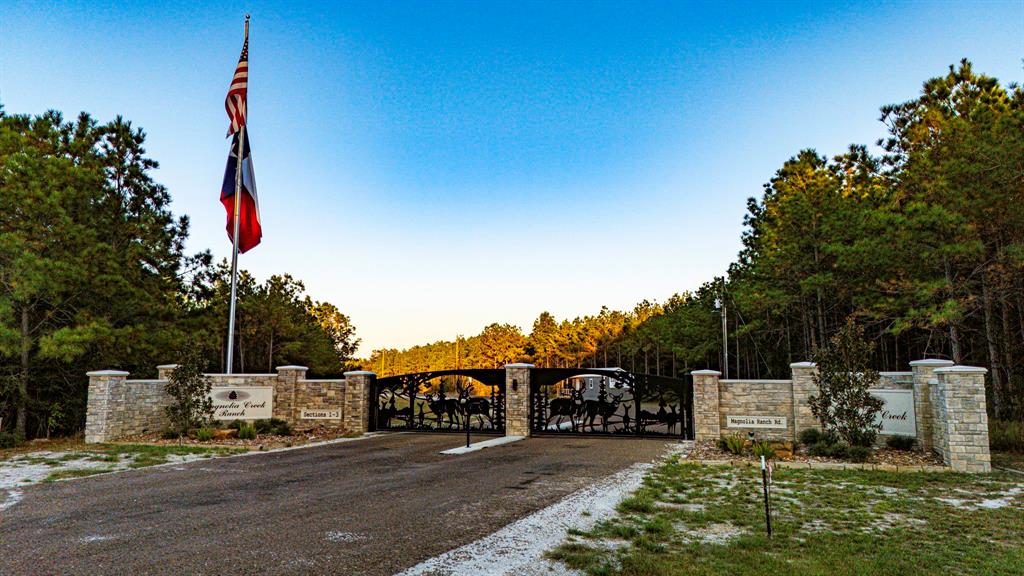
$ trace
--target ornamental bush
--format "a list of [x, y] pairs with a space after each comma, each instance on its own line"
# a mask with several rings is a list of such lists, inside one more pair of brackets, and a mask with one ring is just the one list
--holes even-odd
[[909, 451], [913, 449], [916, 442], [916, 438], [912, 436], [902, 435], [896, 435], [890, 436], [886, 439], [886, 444], [888, 447], [896, 450]]
[[743, 437], [738, 435], [723, 436], [719, 441], [719, 448], [734, 455], [742, 455], [744, 449], [745, 441]]
[[818, 369], [813, 379], [819, 391], [810, 397], [809, 401], [812, 411], [826, 433], [834, 433], [848, 444], [869, 447], [873, 444], [881, 425], [876, 423], [876, 417], [883, 407], [882, 400], [870, 394], [869, 389], [878, 385], [879, 373], [870, 367], [874, 345], [865, 339], [863, 328], [856, 325], [851, 318], [826, 344], [812, 355]]
[[213, 414], [213, 404], [210, 396], [211, 381], [203, 374], [206, 362], [203, 354], [195, 345], [189, 345], [184, 352], [182, 361], [170, 374], [165, 390], [172, 399], [172, 403], [165, 408], [174, 428], [179, 431], [180, 436], [186, 436], [189, 429], [205, 424]]

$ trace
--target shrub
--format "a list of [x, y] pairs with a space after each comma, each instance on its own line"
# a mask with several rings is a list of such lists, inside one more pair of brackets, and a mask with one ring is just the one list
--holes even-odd
[[238, 430], [243, 426], [243, 422], [237, 419], [228, 424], [228, 428]]
[[848, 446], [847, 453], [847, 457], [854, 462], [866, 462], [872, 453], [872, 449], [868, 447], [859, 445]]
[[752, 450], [754, 455], [758, 457], [764, 456], [764, 458], [769, 459], [775, 456], [775, 450], [768, 441], [758, 441], [753, 443]]
[[989, 420], [989, 437], [990, 447], [994, 450], [1013, 452], [1024, 453], [1024, 422], [997, 420]]
[[845, 459], [849, 456], [850, 446], [844, 442], [831, 443], [824, 441], [820, 441], [808, 447], [808, 453], [814, 456], [823, 457], [827, 457], [839, 459]]
[[858, 446], [870, 448], [873, 446], [877, 436], [877, 429], [872, 429], [870, 430], [851, 430], [847, 438], [851, 446]]
[[890, 448], [897, 450], [909, 451], [914, 448], [916, 441], [915, 437], [903, 435], [896, 435], [894, 436], [889, 436], [886, 440], [886, 445]]
[[723, 437], [719, 441], [719, 448], [734, 455], [739, 455], [743, 454], [745, 441], [743, 437], [739, 435], [732, 435]]
[[202, 352], [196, 345], [190, 345], [185, 350], [182, 361], [170, 374], [165, 390], [172, 399], [172, 403], [164, 409], [172, 423], [184, 436], [191, 427], [203, 424], [213, 413], [213, 404], [210, 396], [211, 382], [203, 373], [206, 361]]
[[813, 380], [819, 391], [810, 397], [809, 402], [813, 413], [825, 431], [833, 431], [849, 444], [868, 446], [873, 444], [880, 427], [875, 420], [883, 405], [882, 400], [870, 394], [869, 389], [877, 386], [880, 377], [877, 371], [870, 368], [874, 345], [865, 339], [863, 327], [858, 327], [850, 317], [844, 326], [821, 348], [812, 356], [819, 369]]
[[257, 436], [257, 432], [256, 427], [252, 424], [242, 424], [239, 428], [238, 438], [243, 439], [255, 439]]
[[203, 427], [198, 429], [196, 435], [196, 440], [203, 442], [209, 441], [213, 439], [213, 429], [208, 427]]
[[0, 431], [0, 449], [13, 448], [22, 443], [22, 439], [18, 435], [8, 432]]
[[168, 430], [161, 433], [161, 438], [165, 440], [171, 440], [180, 438], [181, 435], [179, 431], [175, 430]]
[[272, 433], [273, 434], [281, 436], [292, 436], [292, 431], [289, 424], [285, 421], [281, 420], [277, 420], [277, 424], [274, 424], [275, 419], [272, 419], [271, 422], [273, 424]]
[[801, 445], [810, 446], [816, 444], [824, 439], [823, 433], [818, 428], [807, 428], [800, 432], [798, 438]]
[[273, 426], [270, 420], [262, 419], [254, 421], [254, 425], [257, 433], [262, 434], [268, 434], [272, 432]]

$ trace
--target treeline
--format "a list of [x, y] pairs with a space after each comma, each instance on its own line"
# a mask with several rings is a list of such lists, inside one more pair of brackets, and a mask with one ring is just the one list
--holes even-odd
[[[1018, 85], [1003, 86], [995, 79], [975, 72], [966, 60], [944, 75], [925, 82], [919, 98], [880, 109], [886, 136], [878, 142], [883, 152], [876, 157], [862, 144], [832, 158], [803, 149], [776, 172], [759, 197], [749, 199], [740, 254], [725, 278], [713, 279], [693, 292], [679, 294], [662, 303], [644, 302], [626, 313], [604, 309], [597, 315], [557, 322], [548, 312], [540, 315], [527, 335], [515, 327], [493, 325], [461, 344], [458, 360], [464, 366], [491, 366], [501, 359], [528, 360], [543, 366], [617, 366], [650, 373], [679, 374], [697, 367], [723, 370], [722, 303], [725, 309], [729, 370], [731, 377], [786, 378], [790, 363], [806, 359], [852, 317], [875, 343], [875, 366], [881, 370], [906, 370], [909, 361], [925, 357], [941, 357], [989, 368], [989, 405], [996, 418], [1024, 417], [1024, 142], [1024, 93]], [[407, 350], [377, 350], [363, 364], [369, 369], [390, 373], [453, 367], [457, 357], [454, 342], [440, 342]]]
[[[155, 377], [155, 365], [174, 361], [185, 346], [197, 347], [207, 356], [210, 370], [223, 371], [230, 273], [225, 263], [213, 264], [210, 252], [188, 255], [183, 251], [190, 221], [171, 214], [169, 191], [150, 177], [157, 163], [145, 155], [145, 133], [120, 117], [102, 124], [85, 114], [70, 122], [54, 111], [36, 117], [6, 114], [0, 110], [0, 428], [28, 437], [76, 432], [84, 426], [88, 370], [111, 368], [130, 371], [134, 377]], [[331, 304], [310, 300], [301, 283], [288, 276], [275, 276], [260, 284], [241, 272], [236, 371], [267, 371], [280, 364], [305, 364], [315, 373], [334, 374], [342, 371], [357, 342], [349, 319]]]

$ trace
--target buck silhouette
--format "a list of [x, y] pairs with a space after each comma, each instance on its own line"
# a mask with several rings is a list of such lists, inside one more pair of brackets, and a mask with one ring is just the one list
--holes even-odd
[[435, 397], [429, 394], [425, 397], [428, 407], [432, 413], [436, 415], [437, 420], [437, 424], [439, 428], [443, 425], [444, 417], [447, 416], [448, 420], [448, 427], [450, 428], [455, 425], [456, 418], [459, 414], [458, 400], [454, 398], [446, 398], [442, 389]]
[[666, 423], [668, 434], [674, 434], [677, 424], [679, 424], [681, 420], [681, 415], [677, 411], [677, 406], [674, 404], [669, 406], [670, 410], [666, 417], [665, 423]]
[[613, 416], [618, 408], [623, 394], [615, 395], [613, 393], [611, 402], [599, 400], [585, 400], [580, 408], [581, 420], [581, 429], [585, 429], [588, 424], [593, 431], [597, 416], [601, 417], [603, 431], [608, 432], [609, 419]]
[[480, 398], [470, 397], [470, 386], [464, 387], [457, 387], [459, 394], [459, 403], [464, 421], [465, 426], [471, 426], [471, 422], [472, 416], [476, 415], [479, 423], [479, 428], [483, 429], [484, 418], [493, 428], [493, 422], [490, 415], [490, 402], [484, 398]]
[[548, 424], [552, 418], [558, 417], [555, 423], [556, 428], [561, 424], [562, 418], [568, 416], [571, 424], [572, 431], [577, 431], [577, 417], [580, 413], [583, 403], [583, 391], [573, 389], [570, 398], [557, 398], [549, 402], [549, 414], [547, 420]]

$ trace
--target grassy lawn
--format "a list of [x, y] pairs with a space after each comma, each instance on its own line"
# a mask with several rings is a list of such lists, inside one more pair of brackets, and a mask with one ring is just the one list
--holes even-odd
[[721, 466], [703, 466], [672, 459], [648, 475], [642, 488], [620, 504], [618, 517], [600, 523], [592, 531], [571, 533], [568, 540], [549, 555], [591, 575], [808, 574], [868, 575], [879, 574], [1021, 574], [1024, 566], [1024, 477], [1007, 472], [988, 475], [789, 469], [776, 469], [773, 488], [773, 538], [766, 537], [759, 469]]
[[991, 455], [992, 457], [992, 464], [994, 468], [1004, 468], [1018, 471], [1024, 473], [1024, 453], [1004, 452], [999, 452], [993, 451]]

